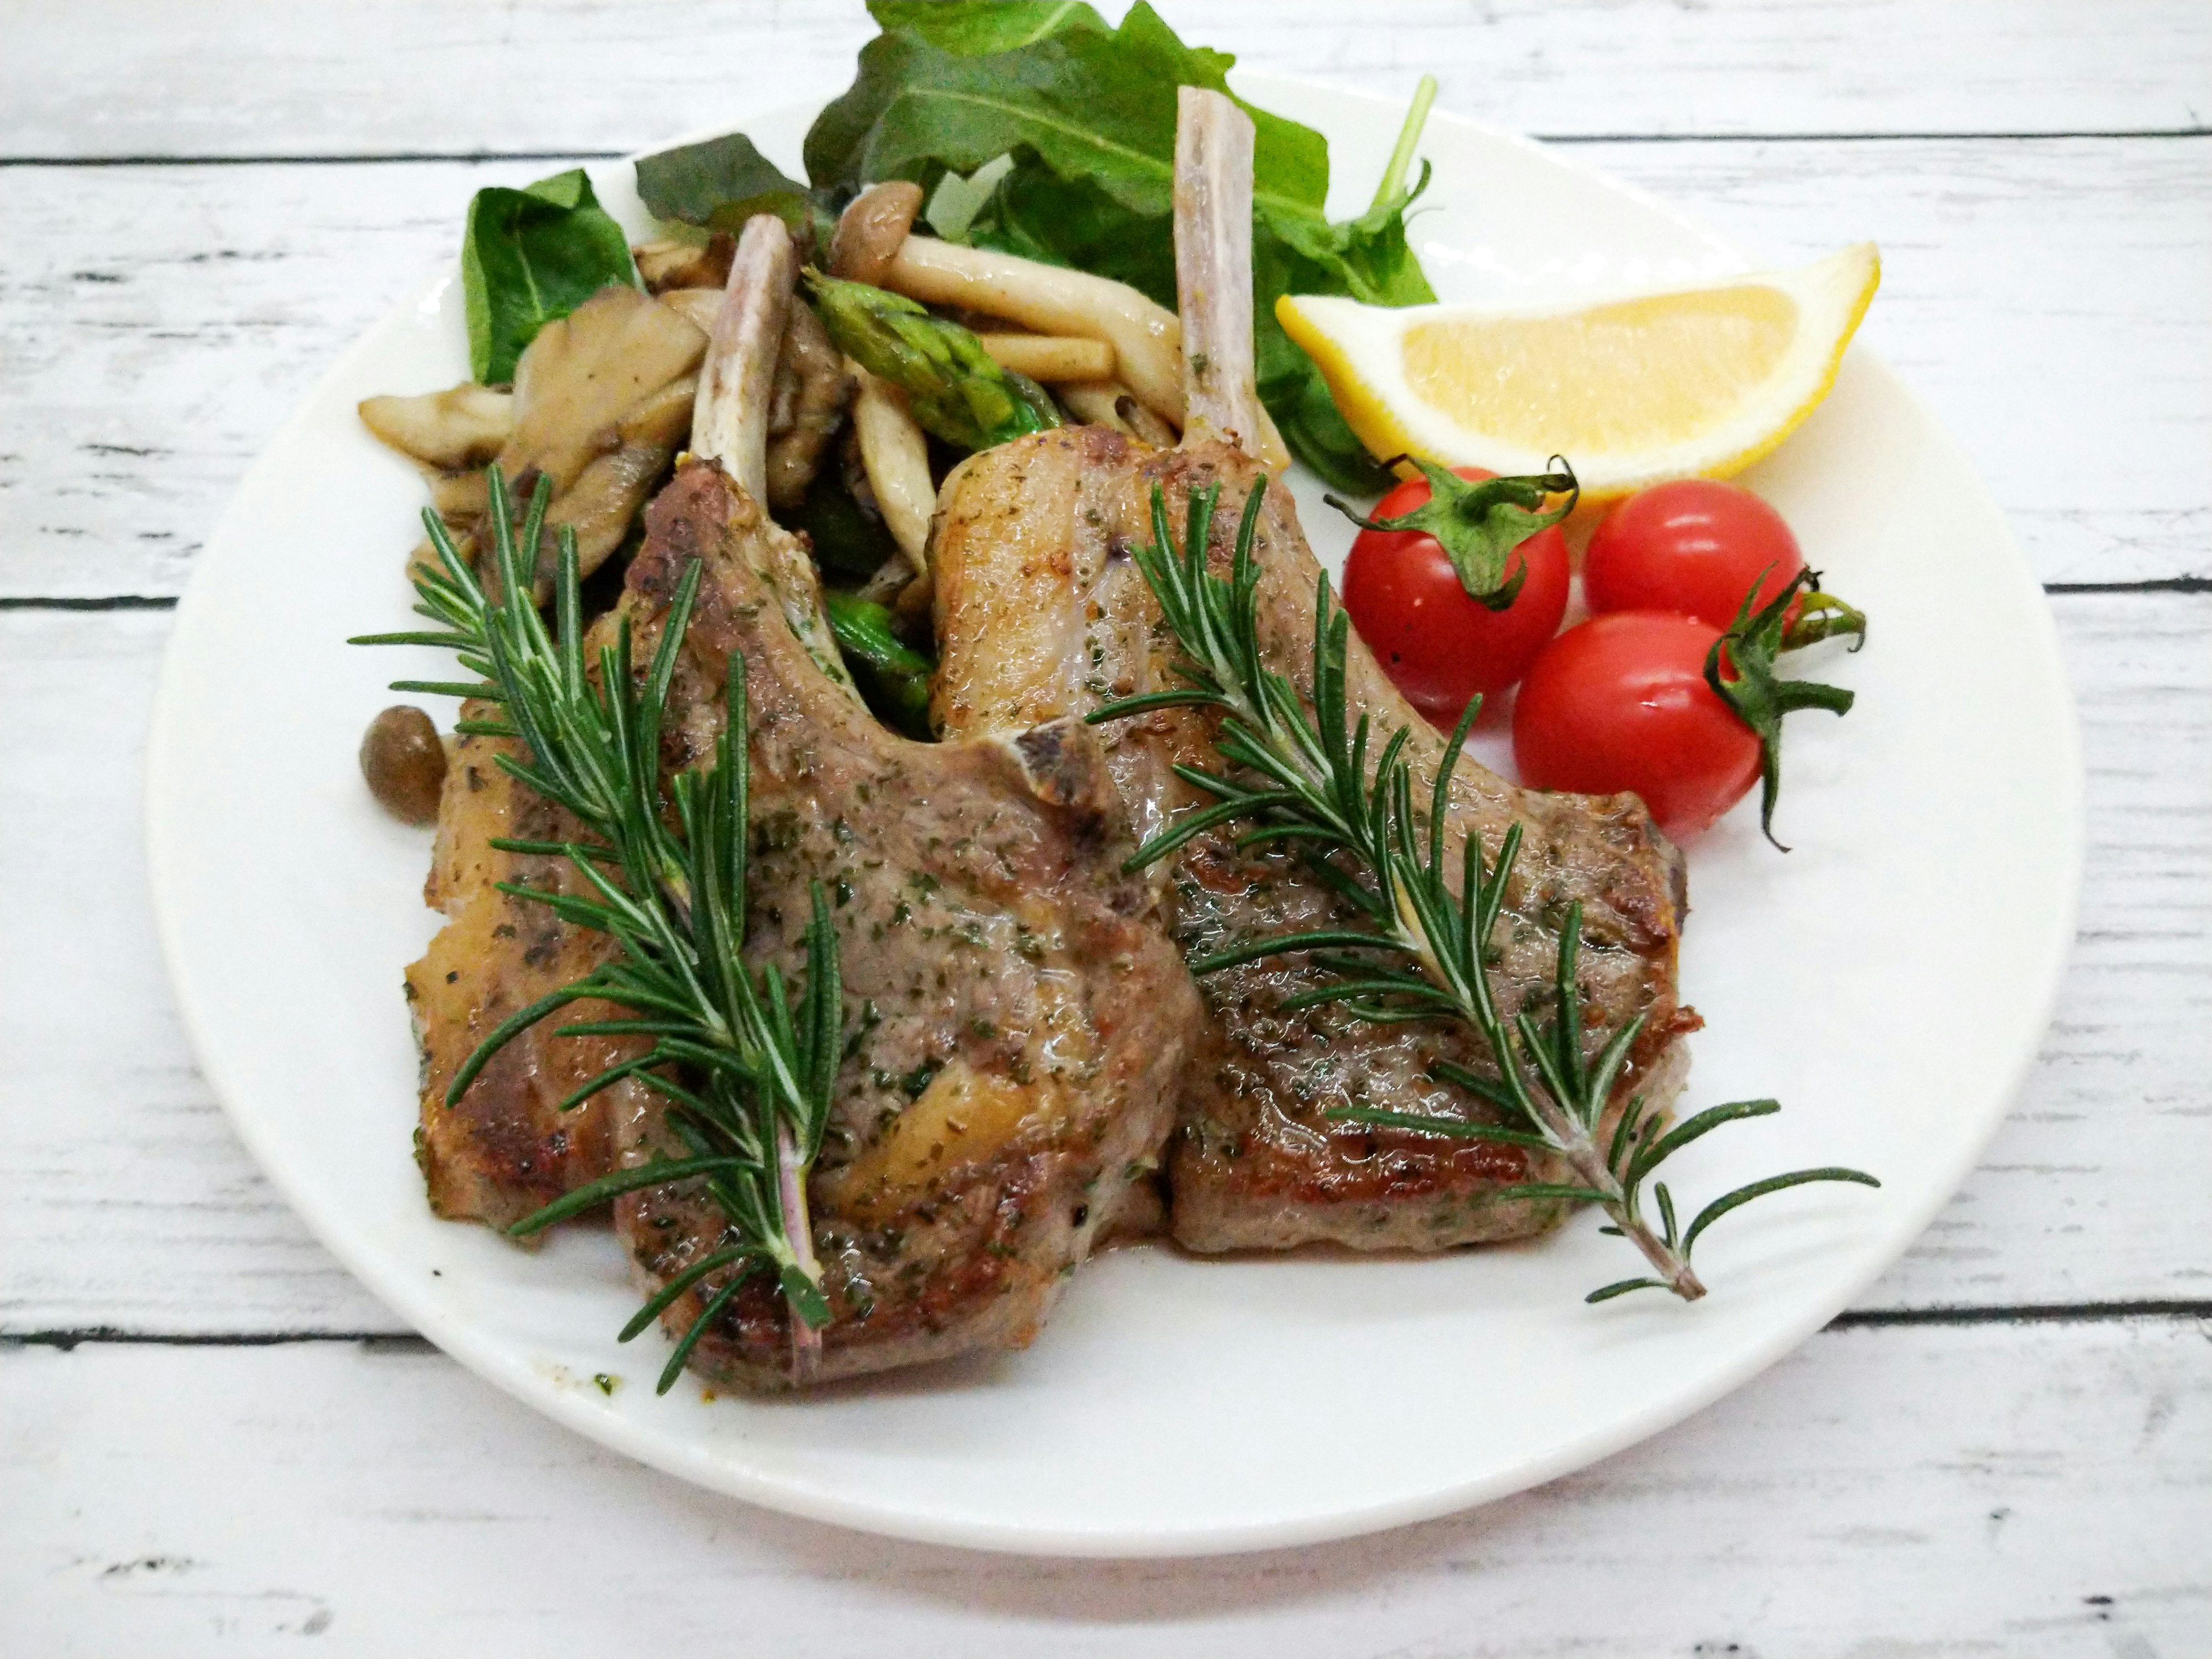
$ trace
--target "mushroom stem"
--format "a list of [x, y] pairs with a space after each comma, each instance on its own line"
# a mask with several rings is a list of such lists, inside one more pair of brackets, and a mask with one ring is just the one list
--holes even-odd
[[860, 386], [852, 413], [864, 470], [885, 525], [916, 577], [927, 574], [927, 544], [935, 503], [935, 489], [929, 466], [927, 436], [908, 410], [903, 392], [848, 359], [845, 367]]
[[1288, 465], [1288, 453], [1258, 397], [1253, 328], [1252, 244], [1254, 126], [1249, 118], [1222, 94], [1185, 86], [1180, 88], [1174, 181], [1175, 240], [1178, 305], [1183, 331], [1184, 446], [1214, 440], [1240, 447], [1273, 471]]
[[796, 246], [781, 218], [758, 214], [747, 221], [739, 240], [700, 374], [694, 409], [690, 447], [694, 453], [716, 461], [757, 501], [765, 501], [767, 445], [773, 382], [798, 269]]

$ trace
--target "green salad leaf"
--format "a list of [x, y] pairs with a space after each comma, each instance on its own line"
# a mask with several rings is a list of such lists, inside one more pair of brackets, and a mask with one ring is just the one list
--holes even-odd
[[[1188, 84], [1225, 93], [1232, 55], [1183, 43], [1145, 0], [1113, 27], [1082, 0], [871, 0], [881, 33], [861, 50], [855, 82], [816, 119], [805, 141], [805, 161], [817, 213], [867, 184], [902, 178], [921, 185], [940, 234], [1123, 281], [1170, 308], [1176, 304], [1172, 213], [1177, 87]], [[1427, 82], [1372, 207], [1355, 219], [1333, 222], [1325, 215], [1330, 168], [1326, 139], [1315, 131], [1237, 100], [1255, 121], [1255, 338], [1259, 392], [1295, 454], [1339, 490], [1378, 494], [1395, 482], [1350, 432], [1314, 364], [1275, 322], [1273, 302], [1285, 293], [1340, 295], [1396, 307], [1434, 299], [1406, 235], [1404, 215], [1427, 180], [1404, 184], [1429, 89]], [[718, 191], [753, 208], [779, 190], [797, 191], [741, 139], [697, 163], [680, 151], [641, 163], [641, 194], [659, 212], [656, 191], [690, 223], [716, 222]], [[647, 188], [647, 167], [685, 156], [681, 188], [666, 173]], [[975, 174], [997, 180], [979, 205]]]
[[1075, 28], [1111, 33], [1103, 16], [1082, 0], [874, 0], [868, 9], [884, 33], [903, 30], [916, 33], [940, 50], [972, 56], [991, 55], [1017, 49]]
[[477, 191], [470, 205], [462, 251], [462, 279], [472, 373], [479, 383], [495, 384], [512, 380], [520, 356], [545, 324], [569, 313], [601, 289], [611, 284], [639, 285], [625, 231], [597, 202], [586, 173], [574, 168], [518, 190], [494, 185]]
[[[933, 190], [948, 173], [967, 173], [1005, 156], [1012, 164], [966, 227], [963, 240], [1122, 280], [1164, 305], [1175, 306], [1171, 182], [1179, 84], [1225, 91], [1231, 55], [1185, 46], [1143, 0], [1111, 31], [1085, 7], [1023, 6], [1027, 21], [995, 31], [982, 15], [1008, 9], [986, 5], [876, 3], [871, 9], [885, 32], [863, 50], [854, 85], [824, 111], [806, 139], [806, 162], [814, 184], [844, 188], [900, 176]], [[1354, 220], [1332, 223], [1322, 210], [1329, 179], [1326, 139], [1310, 129], [1243, 104], [1255, 121], [1255, 325], [1259, 392], [1295, 454], [1338, 489], [1377, 494], [1393, 482], [1349, 430], [1311, 361], [1282, 332], [1273, 303], [1284, 293], [1340, 295], [1391, 306], [1434, 299], [1405, 234], [1404, 213], [1426, 181], [1404, 188], [1408, 141], [1372, 208]]]
[[824, 248], [836, 221], [826, 203], [763, 156], [748, 136], [733, 133], [641, 157], [635, 165], [640, 199], [657, 217], [736, 234], [754, 214], [772, 213], [782, 218], [802, 241], [810, 237]]
[[[809, 177], [817, 187], [854, 187], [892, 178], [913, 179], [928, 189], [948, 167], [966, 173], [1005, 154], [1027, 149], [1063, 179], [1088, 179], [1129, 211], [1170, 227], [1178, 85], [1188, 84], [1227, 93], [1228, 54], [1186, 47], [1145, 1], [1139, 0], [1117, 31], [1069, 27], [1010, 51], [981, 56], [945, 49], [912, 27], [890, 28], [862, 49], [854, 85], [817, 117], [804, 147]], [[1270, 205], [1319, 220], [1329, 177], [1326, 140], [1311, 130], [1243, 104], [1255, 125], [1255, 190], [1264, 212]]]

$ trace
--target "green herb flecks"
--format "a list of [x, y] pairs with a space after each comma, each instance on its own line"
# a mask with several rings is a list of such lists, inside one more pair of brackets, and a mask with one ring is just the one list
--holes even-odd
[[1505, 1187], [1499, 1197], [1595, 1201], [1644, 1256], [1651, 1273], [1600, 1287], [1589, 1301], [1656, 1287], [1690, 1301], [1705, 1293], [1690, 1261], [1694, 1244], [1713, 1223], [1756, 1197], [1816, 1181], [1880, 1184], [1866, 1173], [1835, 1166], [1801, 1170], [1747, 1184], [1713, 1200], [1681, 1227], [1668, 1186], [1652, 1178], [1667, 1158], [1723, 1123], [1778, 1111], [1772, 1099], [1713, 1106], [1668, 1127], [1663, 1113], [1633, 1097], [1609, 1134], [1604, 1126], [1614, 1086], [1643, 1024], [1632, 1018], [1585, 1057], [1579, 980], [1580, 905], [1567, 907], [1547, 1022], [1526, 1007], [1508, 1018], [1498, 1006], [1487, 961], [1522, 839], [1517, 823], [1507, 831], [1493, 859], [1469, 836], [1455, 872], [1447, 844], [1450, 778], [1477, 707], [1462, 717], [1422, 814], [1417, 812], [1404, 729], [1389, 736], [1370, 768], [1373, 732], [1367, 715], [1349, 723], [1346, 666], [1349, 628], [1323, 577], [1317, 584], [1311, 714], [1287, 678], [1266, 668], [1259, 645], [1256, 534], [1264, 479], [1248, 498], [1226, 580], [1208, 571], [1206, 547], [1218, 486], [1192, 495], [1182, 552], [1176, 551], [1164, 493], [1153, 490], [1153, 544], [1133, 552], [1180, 648], [1186, 688], [1124, 700], [1094, 713], [1096, 722], [1169, 706], [1206, 706], [1221, 715], [1214, 742], [1226, 770], [1176, 769], [1216, 802], [1146, 843], [1131, 862], [1139, 866], [1169, 855], [1198, 835], [1234, 823], [1243, 826], [1238, 845], [1293, 848], [1358, 912], [1358, 924], [1257, 939], [1190, 962], [1196, 975], [1291, 952], [1308, 952], [1334, 981], [1285, 1001], [1285, 1011], [1331, 1004], [1370, 1023], [1443, 1020], [1474, 1031], [1492, 1057], [1497, 1078], [1443, 1064], [1435, 1073], [1498, 1109], [1508, 1121], [1499, 1127], [1362, 1107], [1334, 1108], [1331, 1116], [1451, 1137], [1494, 1141], [1563, 1159], [1572, 1178]]
[[[1422, 532], [1434, 538], [1449, 559], [1468, 596], [1492, 611], [1504, 611], [1516, 599], [1527, 574], [1526, 561], [1514, 566], [1510, 556], [1528, 538], [1566, 519], [1578, 499], [1579, 489], [1571, 467], [1561, 457], [1553, 457], [1554, 470], [1545, 474], [1492, 478], [1471, 483], [1444, 467], [1419, 458], [1400, 455], [1386, 465], [1410, 462], [1430, 484], [1430, 498], [1411, 513], [1381, 520], [1362, 516], [1334, 495], [1324, 500], [1364, 530]], [[1556, 508], [1542, 509], [1547, 496], [1563, 494], [1568, 498]]]
[[804, 277], [817, 313], [837, 348], [874, 374], [904, 389], [915, 421], [932, 434], [969, 451], [981, 450], [1062, 424], [1055, 404], [1033, 380], [1004, 368], [990, 357], [974, 332], [936, 318], [912, 300], [870, 285], [833, 277], [809, 269]]
[[598, 204], [586, 173], [575, 168], [518, 190], [494, 186], [477, 191], [469, 208], [462, 252], [463, 289], [472, 374], [479, 383], [495, 384], [512, 380], [520, 356], [545, 324], [568, 314], [601, 289], [611, 284], [639, 285], [625, 232]]
[[[1848, 690], [1811, 681], [1780, 678], [1774, 671], [1780, 653], [1842, 634], [1855, 635], [1854, 652], [1864, 646], [1866, 616], [1818, 588], [1820, 573], [1803, 568], [1762, 608], [1753, 609], [1765, 572], [1753, 585], [1730, 628], [1710, 649], [1704, 671], [1706, 682], [1759, 738], [1761, 755], [1761, 829], [1778, 850], [1789, 851], [1774, 836], [1771, 822], [1779, 794], [1782, 721], [1786, 714], [1799, 708], [1821, 708], [1842, 716], [1855, 704], [1855, 694]], [[1789, 614], [1801, 591], [1805, 596], [1794, 626]]]
[[804, 1185], [825, 1132], [842, 1048], [842, 994], [836, 936], [822, 887], [813, 886], [804, 980], [788, 987], [772, 964], [755, 975], [740, 956], [746, 927], [748, 784], [744, 659], [733, 653], [727, 665], [726, 717], [712, 764], [662, 780], [659, 757], [665, 705], [702, 574], [695, 562], [679, 581], [648, 668], [635, 676], [627, 618], [599, 653], [595, 684], [586, 657], [574, 533], [561, 527], [553, 629], [535, 605], [521, 548], [536, 548], [550, 491], [542, 478], [518, 538], [502, 476], [491, 470], [489, 516], [502, 598], [493, 602], [434, 514], [423, 517], [443, 569], [417, 573], [418, 611], [443, 629], [369, 636], [353, 642], [448, 646], [482, 684], [399, 682], [409, 690], [475, 698], [499, 705], [503, 720], [459, 721], [457, 731], [519, 742], [527, 759], [501, 754], [498, 763], [519, 781], [572, 814], [592, 840], [552, 845], [493, 840], [501, 851], [566, 854], [594, 896], [502, 882], [499, 890], [550, 907], [563, 921], [607, 934], [618, 950], [596, 970], [514, 1014], [486, 1038], [454, 1077], [446, 1103], [453, 1106], [502, 1046], [572, 1002], [599, 999], [630, 1011], [630, 1018], [565, 1024], [555, 1035], [648, 1040], [645, 1051], [601, 1073], [562, 1103], [565, 1109], [626, 1078], [664, 1097], [666, 1123], [686, 1153], [619, 1172], [567, 1194], [508, 1229], [526, 1236], [626, 1192], [698, 1179], [722, 1213], [724, 1245], [662, 1286], [620, 1334], [628, 1341], [710, 1274], [728, 1275], [679, 1341], [658, 1387], [671, 1388], [692, 1348], [751, 1274], [772, 1273], [791, 1311], [794, 1376], [809, 1375], [830, 1311], [813, 1250]]

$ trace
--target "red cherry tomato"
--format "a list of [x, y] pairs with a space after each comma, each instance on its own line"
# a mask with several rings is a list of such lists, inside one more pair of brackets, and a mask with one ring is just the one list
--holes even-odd
[[1691, 478], [1659, 484], [1627, 497], [1609, 513], [1591, 537], [1583, 568], [1585, 598], [1593, 612], [1657, 611], [1684, 614], [1724, 630], [1733, 623], [1754, 580], [1759, 581], [1759, 604], [1769, 602], [1806, 563], [1790, 526], [1772, 507], [1747, 489], [1717, 480]]
[[1539, 657], [1520, 689], [1512, 724], [1516, 759], [1524, 782], [1538, 788], [1600, 794], [1632, 791], [1641, 797], [1667, 834], [1682, 839], [1704, 830], [1747, 793], [1759, 775], [1761, 750], [1754, 734], [1705, 682], [1704, 665], [1720, 630], [1687, 617], [1647, 611], [1600, 615], [1559, 635]]
[[[1569, 593], [1570, 564], [1564, 538], [1555, 525], [1522, 542], [1507, 563], [1507, 577], [1525, 569], [1525, 580], [1511, 606], [1496, 612], [1468, 596], [1449, 557], [1433, 538], [1416, 532], [1360, 532], [1345, 568], [1343, 601], [1354, 625], [1395, 685], [1431, 720], [1447, 728], [1456, 721], [1472, 696], [1495, 693], [1518, 681], [1559, 626]], [[1401, 483], [1367, 516], [1377, 520], [1410, 514], [1430, 499], [1425, 478]], [[1479, 468], [1459, 468], [1457, 475], [1475, 482], [1496, 476]]]

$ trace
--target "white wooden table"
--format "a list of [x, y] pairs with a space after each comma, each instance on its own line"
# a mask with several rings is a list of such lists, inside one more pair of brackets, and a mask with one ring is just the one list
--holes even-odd
[[1240, 1559], [1125, 1565], [983, 1558], [861, 1537], [751, 1510], [629, 1465], [514, 1406], [414, 1338], [314, 1244], [236, 1145], [181, 1041], [152, 937], [140, 854], [138, 752], [170, 610], [237, 475], [334, 353], [452, 249], [470, 192], [648, 143], [751, 104], [842, 87], [868, 24], [854, 3], [374, 0], [346, 5], [8, 0], [0, 19], [0, 888], [10, 896], [0, 1015], [0, 1653], [231, 1653], [319, 1643], [361, 1653], [738, 1651], [759, 1654], [2055, 1655], [2212, 1655], [2212, 8], [2201, 0], [1663, 4], [1656, 0], [1214, 0], [1165, 8], [1182, 31], [1267, 67], [1398, 94], [1432, 69], [1449, 107], [1551, 138], [1784, 260], [1876, 237], [1887, 280], [1863, 337], [1906, 372], [1975, 456], [2050, 592], [2080, 699], [2089, 768], [2090, 862], [2076, 956], [2039, 1061], [1984, 1162], [1921, 1243], [1853, 1311], [1766, 1376], [1680, 1428], [1576, 1477], [1480, 1511], [1346, 1545]]

